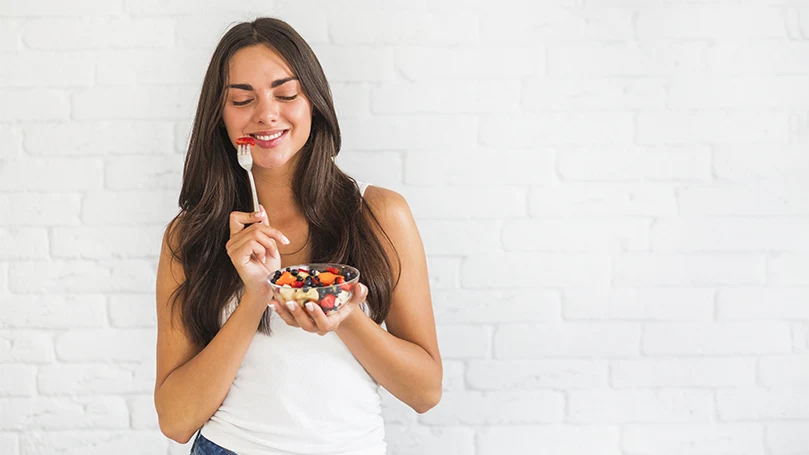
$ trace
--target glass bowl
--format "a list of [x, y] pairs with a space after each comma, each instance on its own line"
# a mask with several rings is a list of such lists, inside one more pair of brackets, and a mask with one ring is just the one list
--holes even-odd
[[319, 305], [325, 313], [336, 311], [346, 303], [351, 297], [359, 280], [360, 272], [355, 268], [344, 264], [326, 263], [311, 263], [291, 266], [276, 271], [269, 275], [267, 280], [271, 288], [274, 299], [282, 303], [292, 301], [303, 307], [305, 303], [310, 301]]

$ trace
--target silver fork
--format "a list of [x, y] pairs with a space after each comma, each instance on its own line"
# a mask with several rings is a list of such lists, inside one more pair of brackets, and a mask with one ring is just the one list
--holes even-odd
[[253, 212], [259, 212], [259, 206], [254, 179], [251, 169], [252, 169], [253, 160], [251, 150], [251, 144], [237, 144], [237, 156], [239, 164], [247, 173], [249, 178], [253, 203]]

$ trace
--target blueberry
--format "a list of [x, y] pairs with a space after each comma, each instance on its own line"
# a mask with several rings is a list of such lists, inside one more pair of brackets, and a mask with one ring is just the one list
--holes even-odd
[[298, 269], [291, 269], [290, 272], [293, 276], [297, 276], [299, 272]]
[[299, 275], [296, 277], [296, 281], [301, 282], [299, 281], [304, 281], [304, 280], [303, 276]]

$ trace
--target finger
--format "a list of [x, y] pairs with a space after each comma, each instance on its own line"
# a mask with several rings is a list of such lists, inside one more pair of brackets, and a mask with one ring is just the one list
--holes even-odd
[[266, 217], [266, 213], [260, 212], [241, 212], [235, 211], [230, 213], [229, 221], [230, 233], [231, 237], [244, 229], [246, 225], [259, 222]]
[[286, 305], [290, 312], [297, 322], [300, 327], [305, 330], [311, 332], [317, 332], [317, 327], [306, 312], [294, 301], [287, 301]]
[[275, 300], [270, 301], [270, 307], [276, 312], [280, 318], [289, 325], [295, 327], [300, 327], [295, 319], [289, 312], [285, 305]]
[[354, 303], [359, 304], [364, 303], [368, 295], [368, 290], [367, 286], [361, 283], [357, 283], [349, 303]]
[[259, 229], [254, 229], [252, 225], [250, 228], [235, 236], [228, 241], [228, 250], [238, 250], [250, 242], [257, 242], [264, 248], [257, 257], [261, 260], [268, 254], [275, 258], [279, 258], [280, 256], [275, 240], [266, 235]]
[[[279, 230], [275, 228], [262, 224], [255, 224], [255, 229], [263, 233], [269, 237], [282, 244], [287, 245], [290, 243], [289, 239]], [[253, 229], [252, 225], [250, 228]]]
[[310, 301], [305, 303], [305, 309], [316, 325], [318, 333], [324, 334], [332, 330], [332, 326], [333, 322], [326, 315], [320, 306]]
[[266, 254], [267, 250], [265, 246], [253, 239], [250, 239], [237, 247], [232, 248], [228, 253], [234, 263], [243, 265], [247, 265], [254, 257], [263, 264], [266, 263]]

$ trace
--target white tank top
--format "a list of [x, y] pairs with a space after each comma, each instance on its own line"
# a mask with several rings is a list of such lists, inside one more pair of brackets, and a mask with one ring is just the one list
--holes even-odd
[[[368, 373], [336, 334], [331, 332], [322, 337], [288, 325], [274, 313], [271, 319], [271, 336], [256, 332], [222, 405], [200, 430], [204, 437], [221, 446], [240, 455], [384, 455], [386, 451], [379, 385]], [[368, 184], [357, 182], [363, 196]], [[232, 306], [223, 316], [225, 320], [233, 310]]]

